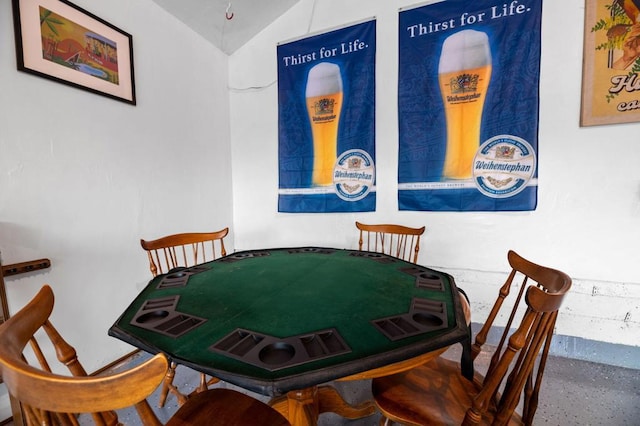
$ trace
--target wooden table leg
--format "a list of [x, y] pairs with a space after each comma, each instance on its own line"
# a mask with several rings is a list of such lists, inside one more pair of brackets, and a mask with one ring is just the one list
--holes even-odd
[[318, 408], [318, 388], [315, 386], [306, 389], [291, 391], [286, 394], [286, 397], [277, 398], [271, 401], [270, 405], [286, 417], [293, 426], [313, 426], [317, 425], [319, 413]]
[[346, 402], [335, 388], [327, 385], [326, 386], [314, 387], [288, 392], [285, 397], [277, 398], [271, 401], [270, 405], [286, 417], [293, 426], [313, 426], [317, 425], [319, 414], [326, 412], [332, 412], [349, 419], [356, 419], [369, 416], [375, 413], [375, 406], [372, 401], [367, 401], [356, 406], [351, 405]]
[[318, 398], [319, 406], [319, 413], [328, 412], [333, 412], [345, 418], [352, 419], [357, 419], [369, 416], [375, 413], [376, 410], [375, 405], [372, 400], [366, 401], [356, 406], [347, 403], [335, 388], [327, 385], [319, 388], [319, 394]]

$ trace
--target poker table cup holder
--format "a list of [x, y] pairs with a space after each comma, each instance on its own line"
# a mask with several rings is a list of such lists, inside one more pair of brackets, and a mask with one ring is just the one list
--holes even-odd
[[190, 331], [206, 322], [206, 319], [183, 313], [176, 311], [176, 307], [179, 300], [180, 296], [171, 296], [146, 300], [140, 309], [138, 310], [130, 324], [168, 336], [176, 338]]
[[209, 350], [240, 360], [244, 362], [270, 371], [274, 371], [334, 356], [351, 352], [351, 350], [335, 328], [331, 328], [316, 332], [283, 338], [276, 337], [243, 329], [237, 329], [227, 335], [211, 346]]
[[442, 329], [448, 328], [448, 318], [446, 306], [443, 302], [429, 299], [413, 298], [409, 312], [371, 321], [374, 326], [383, 334], [388, 338], [393, 341], [412, 336]]

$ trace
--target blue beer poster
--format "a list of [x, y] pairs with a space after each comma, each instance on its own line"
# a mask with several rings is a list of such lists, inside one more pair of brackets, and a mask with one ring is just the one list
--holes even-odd
[[399, 73], [398, 96], [399, 138], [398, 198], [399, 210], [446, 211], [516, 211], [535, 210], [537, 202], [537, 173], [541, 0], [475, 1], [450, 0], [399, 12]]
[[375, 181], [375, 83], [376, 21], [372, 20], [282, 44], [277, 47], [278, 75], [279, 188], [278, 212], [307, 213], [374, 211], [376, 202]]

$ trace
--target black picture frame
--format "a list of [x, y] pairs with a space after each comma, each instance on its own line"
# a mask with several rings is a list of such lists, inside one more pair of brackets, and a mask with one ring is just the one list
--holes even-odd
[[134, 105], [136, 104], [132, 36], [126, 32], [66, 0], [12, 0], [16, 49], [17, 66], [18, 70]]

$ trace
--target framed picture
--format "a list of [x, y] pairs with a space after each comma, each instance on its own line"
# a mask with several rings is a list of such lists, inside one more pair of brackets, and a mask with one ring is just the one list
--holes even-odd
[[585, 0], [585, 16], [582, 95], [580, 126], [588, 126], [635, 122], [640, 122], [640, 0]]
[[132, 36], [83, 9], [65, 0], [13, 0], [13, 8], [17, 63], [18, 70], [36, 75], [135, 105], [136, 101], [135, 95]]

